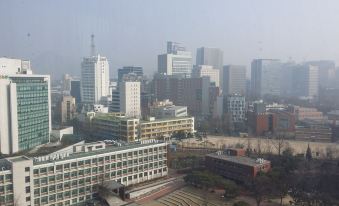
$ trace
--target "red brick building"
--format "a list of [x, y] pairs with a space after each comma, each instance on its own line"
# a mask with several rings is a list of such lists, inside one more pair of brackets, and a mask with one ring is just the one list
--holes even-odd
[[255, 159], [243, 156], [244, 150], [242, 152], [239, 150], [233, 150], [227, 149], [227, 150], [214, 153], [206, 155], [206, 168], [212, 172], [220, 175], [226, 178], [241, 182], [246, 182], [251, 180], [256, 177], [259, 172], [267, 172], [271, 170], [271, 162], [263, 159]]
[[253, 112], [249, 112], [248, 115], [248, 124], [250, 133], [256, 136], [264, 136], [270, 134], [283, 133], [287, 134], [291, 134], [295, 132], [295, 116], [291, 113], [284, 111], [268, 111], [270, 112], [261, 113], [257, 114]]

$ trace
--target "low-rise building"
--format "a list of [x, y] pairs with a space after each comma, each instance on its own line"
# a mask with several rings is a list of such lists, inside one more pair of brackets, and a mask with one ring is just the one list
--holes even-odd
[[206, 155], [206, 167], [212, 172], [233, 180], [241, 182], [245, 182], [250, 181], [260, 172], [266, 172], [270, 171], [271, 167], [270, 161], [265, 160], [261, 158], [255, 159], [244, 156], [244, 152], [235, 151], [229, 150], [219, 151], [218, 152]]
[[194, 117], [177, 117], [173, 118], [169, 118], [161, 119], [150, 118], [147, 120], [141, 120], [140, 123], [140, 134], [141, 140], [154, 139], [166, 139], [170, 137], [173, 133], [178, 132], [190, 133], [193, 134], [194, 132]]
[[324, 121], [324, 117], [322, 112], [318, 111], [316, 108], [311, 108], [296, 106], [294, 106], [290, 108], [295, 115], [296, 116], [296, 120], [299, 121], [310, 120], [322, 122]]
[[153, 104], [150, 108], [150, 116], [157, 118], [167, 118], [180, 117], [184, 117], [188, 116], [187, 109], [187, 107], [185, 106], [175, 106], [172, 102], [167, 99], [167, 100], [162, 101], [158, 101]]
[[92, 200], [93, 196], [98, 193], [98, 187], [108, 185], [105, 183], [114, 183], [126, 186], [135, 184], [151, 180], [155, 178], [163, 177], [167, 175], [167, 144], [163, 142], [149, 142], [116, 146], [108, 145], [101, 142], [88, 144], [76, 144], [73, 149], [58, 153], [54, 152], [52, 156], [37, 156], [33, 157], [21, 156], [0, 159], [0, 193], [0, 205], [44, 205], [48, 206], [63, 205], [85, 205], [87, 201]]
[[309, 121], [304, 121], [298, 125], [297, 125], [295, 134], [295, 138], [298, 140], [311, 141], [315, 141], [330, 142], [332, 138], [332, 129], [330, 125], [322, 124], [324, 123], [319, 123], [318, 121], [314, 121], [308, 120]]
[[181, 117], [165, 118], [157, 119], [153, 117], [150, 117], [146, 119], [140, 120], [136, 118], [121, 116], [109, 113], [110, 114], [96, 114], [87, 121], [89, 125], [84, 124], [84, 127], [90, 128], [92, 135], [97, 138], [106, 139], [122, 140], [128, 142], [132, 142], [140, 140], [157, 139], [161, 139], [168, 138], [175, 132], [181, 131], [187, 133], [194, 133], [194, 117]]

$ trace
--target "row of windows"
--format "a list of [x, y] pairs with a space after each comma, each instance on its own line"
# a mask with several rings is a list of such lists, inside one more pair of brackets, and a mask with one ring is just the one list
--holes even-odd
[[[144, 158], [140, 158], [133, 161], [132, 160], [114, 163], [110, 164], [106, 164], [105, 166], [101, 166], [84, 169], [79, 169], [81, 170], [70, 172], [72, 173], [66, 172], [64, 172], [71, 168], [69, 163], [64, 165], [64, 168], [62, 168], [62, 165], [57, 165], [56, 170], [58, 172], [63, 172], [63, 174], [65, 178], [69, 178], [69, 174], [71, 174], [71, 177], [76, 177], [74, 176], [81, 175], [95, 173], [104, 171], [104, 168], [107, 172], [107, 170], [111, 170], [123, 167], [129, 167], [130, 170], [133, 165], [136, 172], [139, 167], [139, 170], [166, 165], [167, 161], [167, 160], [152, 163], [141, 165], [138, 163], [142, 163], [149, 160], [150, 158], [146, 157]], [[50, 173], [54, 174], [54, 166], [50, 166], [52, 167], [46, 168], [34, 169], [34, 175], [45, 174]], [[76, 170], [76, 164], [73, 164], [72, 168]], [[62, 177], [62, 174], [59, 174], [58, 177]], [[163, 159], [162, 156], [161, 159]], [[55, 176], [50, 176], [53, 177]]]
[[[73, 204], [71, 205], [78, 203], [85, 202], [83, 201], [89, 200], [91, 199], [91, 195], [87, 195], [85, 196], [81, 196], [77, 198], [73, 198], [72, 200], [65, 200], [67, 201], [57, 203], [55, 206], [59, 206], [68, 205], [66, 206]], [[46, 204], [48, 203], [48, 197], [44, 197], [43, 199], [42, 197], [40, 201], [40, 198], [35, 199], [34, 202], [35, 205]], [[50, 197], [51, 199], [50, 203], [55, 201], [55, 197], [53, 195]], [[60, 197], [61, 196], [57, 196], [58, 199], [56, 200], [61, 200]], [[41, 200], [41, 204], [40, 202]]]
[[[53, 193], [62, 192], [67, 193], [71, 191], [79, 191], [79, 194], [80, 193], [84, 192], [85, 187], [87, 191], [91, 191], [91, 186], [93, 189], [95, 193], [96, 189], [96, 185], [101, 184], [102, 181], [111, 179], [115, 179], [116, 177], [110, 176], [110, 173], [106, 173], [104, 177], [104, 175], [100, 175], [92, 177], [84, 178], [77, 180], [70, 181], [63, 183], [58, 183], [60, 184], [46, 186], [39, 188], [34, 189], [34, 196], [37, 197], [43, 195], [51, 194]], [[117, 177], [116, 182], [123, 183], [128, 184], [128, 182], [126, 181], [140, 180], [140, 178], [147, 177], [153, 175], [157, 175], [157, 174], [161, 175], [162, 172], [166, 172], [168, 168], [162, 168], [164, 169], [159, 169], [132, 175], [123, 177], [121, 178]], [[73, 193], [77, 196], [78, 193]]]
[[9, 185], [1, 186], [0, 187], [0, 194], [2, 194], [6, 192], [6, 193], [10, 193], [13, 192], [13, 185], [11, 184], [7, 184]]
[[[66, 172], [62, 174], [59, 174], [55, 176], [54, 175], [47, 177], [40, 178], [34, 179], [34, 183], [35, 185], [51, 183], [51, 182], [67, 180], [71, 178], [75, 178], [89, 175], [96, 174], [104, 172], [104, 167], [102, 166], [98, 167], [90, 168], [82, 170], [70, 172]], [[128, 168], [121, 170], [113, 170], [111, 174], [115, 176], [118, 175], [124, 175], [126, 174], [139, 172], [144, 170], [156, 168], [161, 167], [166, 165], [166, 161], [159, 161], [161, 162], [157, 162]], [[105, 167], [105, 173], [109, 172], [109, 168]], [[112, 168], [111, 170], [115, 169], [116, 168]], [[105, 165], [108, 166], [110, 165]]]
[[11, 182], [12, 180], [12, 174], [7, 174], [5, 175], [0, 175], [0, 183], [2, 183], [6, 181], [7, 182]]

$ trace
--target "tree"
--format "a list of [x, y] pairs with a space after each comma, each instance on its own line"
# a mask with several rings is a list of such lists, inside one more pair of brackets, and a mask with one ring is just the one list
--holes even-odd
[[269, 176], [274, 187], [275, 192], [280, 198], [280, 205], [282, 206], [283, 204], [283, 199], [288, 193], [289, 189], [291, 186], [291, 184], [288, 172], [283, 168], [281, 167], [275, 167], [277, 168], [273, 168], [271, 172], [270, 171]]
[[305, 156], [307, 161], [313, 160], [312, 159], [312, 153], [309, 145], [309, 143], [306, 151], [306, 155]]
[[176, 139], [180, 141], [182, 141], [182, 140], [187, 138], [186, 133], [183, 131], [177, 131], [179, 132], [174, 132], [171, 137], [172, 138]]
[[285, 140], [283, 135], [277, 135], [275, 139], [273, 140], [272, 141], [273, 146], [275, 147], [277, 151], [279, 156], [280, 156], [283, 149], [286, 145]]
[[236, 198], [234, 197], [238, 196], [239, 192], [239, 187], [232, 181], [228, 180], [224, 180], [223, 182], [223, 186], [225, 190], [225, 192], [224, 197], [227, 198]]
[[271, 181], [269, 177], [265, 174], [263, 173], [259, 173], [252, 181], [249, 186], [249, 189], [254, 197], [258, 206], [260, 206], [261, 202], [270, 194], [271, 194], [272, 189], [271, 186]]
[[244, 201], [239, 201], [237, 202], [236, 202], [232, 205], [235, 206], [250, 206], [250, 204]]

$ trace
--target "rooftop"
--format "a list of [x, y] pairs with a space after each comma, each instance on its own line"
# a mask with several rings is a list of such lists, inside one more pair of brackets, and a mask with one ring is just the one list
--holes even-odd
[[[217, 153], [213, 153], [211, 154], [205, 155], [214, 158], [215, 158], [228, 161], [231, 162], [237, 163], [250, 166], [256, 166], [264, 164], [262, 163], [260, 163], [256, 161], [257, 160], [252, 158], [241, 156], [233, 156], [222, 154], [218, 155]], [[270, 162], [264, 159], [264, 163], [268, 163]]]
[[29, 158], [25, 156], [18, 156], [16, 157], [8, 158], [9, 161], [13, 162], [17, 162], [22, 161], [29, 160]]
[[166, 118], [156, 119], [151, 121], [145, 120], [140, 120], [140, 123], [148, 123], [161, 122], [165, 121], [180, 120], [189, 118], [193, 118], [190, 116], [186, 116], [184, 117], [174, 117], [170, 118], [172, 117]]
[[94, 119], [103, 120], [121, 120], [136, 119], [134, 118], [129, 118], [124, 116], [120, 116], [117, 114], [113, 114], [107, 113], [109, 114], [101, 114], [95, 115]]
[[43, 163], [52, 162], [63, 161], [63, 160], [79, 158], [96, 155], [112, 152], [115, 152], [129, 149], [133, 149], [143, 147], [152, 146], [150, 145], [161, 144], [165, 142], [157, 141], [159, 142], [145, 143], [147, 144], [137, 143], [133, 143], [121, 146], [107, 146], [106, 144], [106, 148], [89, 152], [84, 152], [74, 153], [61, 159], [50, 160], [35, 162], [33, 163], [36, 165], [45, 164]]

